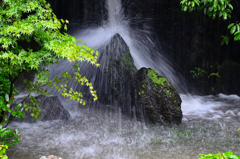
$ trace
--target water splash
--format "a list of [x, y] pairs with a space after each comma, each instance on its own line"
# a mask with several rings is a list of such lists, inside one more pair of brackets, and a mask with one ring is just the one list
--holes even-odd
[[[95, 27], [88, 27], [84, 29], [72, 31], [75, 36], [85, 42], [89, 46], [97, 50], [101, 49], [108, 44], [113, 36], [118, 33], [125, 41], [129, 48], [134, 61], [134, 65], [139, 69], [143, 67], [151, 68], [156, 70], [160, 75], [165, 77], [179, 92], [186, 92], [186, 85], [184, 81], [180, 75], [176, 73], [171, 64], [164, 56], [158, 40], [153, 38], [151, 27], [147, 26], [143, 29], [138, 28], [132, 29], [129, 25], [130, 18], [129, 20], [123, 13], [122, 5], [120, 0], [107, 0], [108, 14], [108, 23], [101, 26]], [[51, 67], [50, 70], [53, 75], [60, 74], [64, 70], [66, 71], [71, 69], [71, 63], [66, 62], [62, 62], [60, 65]], [[75, 88], [78, 86], [74, 85], [73, 88]], [[104, 52], [100, 52], [100, 54], [104, 54]], [[88, 70], [83, 70], [84, 73]]]
[[[68, 121], [62, 121], [40, 122], [33, 124], [12, 122], [9, 128], [15, 128], [19, 127], [24, 139], [15, 147], [8, 151], [9, 158], [14, 159], [26, 159], [39, 158], [44, 155], [52, 154], [66, 158], [74, 158], [79, 159], [94, 158], [99, 159], [103, 158], [124, 159], [158, 158], [161, 159], [171, 158], [176, 159], [188, 159], [199, 158], [199, 154], [204, 153], [212, 153], [232, 151], [234, 153], [239, 155], [240, 134], [236, 131], [240, 126], [240, 114], [237, 113], [240, 111], [239, 102], [240, 104], [240, 97], [236, 96], [229, 96], [221, 94], [217, 96], [194, 96], [194, 98], [184, 95], [180, 95], [184, 98], [183, 106], [184, 120], [180, 126], [175, 126], [169, 127], [158, 125], [150, 125], [131, 120], [123, 115], [119, 112], [114, 112], [107, 109], [99, 109], [87, 107], [86, 108], [78, 107], [76, 103], [68, 101], [64, 103], [70, 113], [75, 115], [73, 119]], [[233, 97], [234, 101], [230, 98]]]

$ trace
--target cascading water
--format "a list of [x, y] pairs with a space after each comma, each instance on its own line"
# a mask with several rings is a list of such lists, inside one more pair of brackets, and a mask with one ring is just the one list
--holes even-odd
[[[169, 82], [174, 85], [176, 89], [180, 92], [186, 92], [186, 83], [182, 80], [180, 75], [176, 73], [172, 67], [170, 62], [161, 54], [162, 50], [157, 39], [153, 39], [152, 33], [150, 29], [131, 29], [128, 23], [130, 19], [124, 16], [123, 13], [122, 5], [120, 0], [107, 0], [108, 14], [108, 20], [107, 24], [103, 23], [104, 25], [97, 27], [86, 27], [87, 29], [72, 31], [75, 36], [85, 42], [89, 46], [97, 50], [102, 48], [109, 43], [111, 39], [114, 35], [118, 33], [125, 41], [129, 48], [134, 61], [134, 65], [139, 69], [143, 67], [155, 69], [161, 75], [168, 79]], [[68, 71], [71, 70], [71, 63], [65, 61], [59, 66], [50, 68], [53, 76], [58, 75], [64, 70]], [[82, 63], [82, 72], [89, 72], [88, 75], [92, 72], [88, 71], [90, 66]], [[99, 64], [104, 64], [107, 58], [99, 59]], [[71, 85], [71, 87], [75, 88], [79, 87], [76, 85]], [[91, 76], [95, 76], [94, 71]], [[104, 52], [100, 52], [100, 54], [104, 54]], [[101, 85], [101, 83], [98, 84]]]
[[[221, 94], [217, 96], [191, 96], [183, 94], [181, 96], [183, 101], [182, 108], [184, 117], [181, 125], [169, 127], [157, 125], [150, 125], [127, 118], [120, 113], [106, 109], [93, 108], [86, 106], [85, 108], [81, 107], [75, 102], [66, 99], [61, 101], [65, 108], [70, 112], [72, 119], [68, 121], [59, 121], [39, 122], [34, 124], [13, 122], [10, 126], [12, 128], [19, 127], [22, 133], [23, 139], [17, 147], [9, 150], [9, 158], [14, 159], [36, 159], [48, 154], [53, 154], [68, 159], [135, 159], [152, 158], [165, 159], [169, 158], [176, 159], [191, 159], [198, 158], [199, 154], [204, 153], [215, 153], [223, 151], [231, 151], [239, 155], [240, 133], [236, 132], [240, 125], [240, 110], [239, 105], [240, 101], [240, 97], [234, 95], [228, 96]], [[178, 79], [176, 74], [172, 68], [170, 63], [160, 54], [161, 50], [159, 47], [155, 46], [157, 42], [153, 41], [150, 30], [131, 29], [128, 24], [130, 19], [123, 16], [123, 11], [120, 0], [107, 0], [109, 17], [108, 24], [99, 27], [89, 28], [78, 31], [74, 34], [96, 50], [108, 44], [110, 40], [116, 33], [120, 34], [129, 47], [134, 60], [136, 68], [149, 67], [156, 69], [161, 75], [166, 77], [179, 91], [183, 91], [182, 86], [182, 81]], [[58, 74], [63, 71], [71, 69], [71, 62], [63, 61], [59, 67], [54, 66], [50, 68], [53, 74]], [[88, 65], [82, 64], [83, 69]], [[73, 83], [72, 87], [78, 88]], [[102, 80], [98, 80], [101, 85]]]

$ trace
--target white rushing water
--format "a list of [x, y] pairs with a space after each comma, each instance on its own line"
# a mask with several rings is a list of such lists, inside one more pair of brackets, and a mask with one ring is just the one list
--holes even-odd
[[[118, 112], [115, 112], [108, 109], [94, 109], [88, 106], [83, 107], [73, 101], [67, 100], [62, 101], [65, 108], [71, 115], [71, 120], [67, 121], [58, 121], [40, 122], [32, 124], [28, 123], [20, 123], [14, 122], [10, 124], [10, 128], [15, 128], [19, 127], [23, 138], [17, 146], [9, 150], [8, 153], [10, 159], [37, 159], [44, 155], [53, 154], [61, 157], [65, 159], [191, 159], [198, 158], [201, 153], [213, 153], [231, 151], [236, 154], [240, 155], [240, 133], [236, 132], [240, 125], [240, 97], [235, 95], [199, 96], [193, 95], [181, 94], [183, 117], [183, 121], [181, 125], [168, 127], [159, 125], [150, 125], [132, 120]], [[146, 67], [151, 67], [167, 78], [181, 92], [181, 85], [183, 85], [172, 68], [170, 63], [159, 53], [160, 49], [154, 45], [157, 44], [151, 38], [151, 33], [148, 29], [144, 30], [133, 30], [129, 27], [127, 18], [123, 17], [122, 12], [121, 4], [119, 0], [107, 0], [109, 9], [109, 21], [108, 25], [77, 31], [76, 36], [86, 42], [90, 47], [97, 48], [108, 43], [111, 38], [117, 33], [121, 35], [129, 47], [134, 60], [134, 63], [137, 68]], [[54, 72], [62, 71], [69, 68], [65, 62], [63, 67], [53, 68]], [[147, 53], [153, 53], [151, 56]]]
[[14, 148], [9, 150], [9, 159], [37, 159], [46, 154], [52, 154], [63, 157], [65, 159], [155, 159], [164, 159], [168, 158], [175, 159], [191, 159], [198, 158], [201, 153], [213, 153], [231, 151], [236, 154], [240, 155], [239, 147], [240, 141], [240, 133], [236, 132], [240, 125], [240, 97], [236, 96], [229, 96], [221, 94], [217, 96], [194, 96], [180, 95], [183, 100], [182, 107], [184, 117], [181, 125], [169, 127], [157, 125], [150, 125], [134, 121], [118, 113], [105, 109], [92, 109], [89, 107], [80, 107], [75, 103], [71, 101], [65, 101], [64, 105], [71, 114], [72, 119], [68, 121], [62, 121], [40, 122], [34, 124], [13, 122], [10, 126], [12, 128], [20, 127], [23, 140]]

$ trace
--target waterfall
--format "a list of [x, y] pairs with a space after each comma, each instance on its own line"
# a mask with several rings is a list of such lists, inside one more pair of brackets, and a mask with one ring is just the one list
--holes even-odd
[[121, 1], [117, 0], [107, 0], [108, 12], [108, 18], [109, 26], [112, 27], [116, 27], [116, 29], [119, 24], [120, 26], [122, 21], [123, 21], [122, 17], [123, 18], [122, 14], [123, 14], [122, 12]]
[[[132, 56], [134, 60], [134, 65], [139, 69], [143, 67], [155, 69], [162, 76], [168, 79], [169, 82], [180, 92], [186, 92], [186, 85], [184, 81], [181, 76], [175, 72], [171, 63], [164, 56], [160, 44], [158, 40], [153, 38], [152, 28], [147, 26], [143, 29], [138, 28], [134, 28], [134, 29], [129, 26], [129, 22], [131, 19], [125, 15], [122, 6], [121, 0], [106, 0], [108, 12], [108, 20], [106, 25], [104, 22], [102, 26], [94, 27], [87, 27], [79, 31], [75, 31], [73, 34], [79, 39], [83, 40], [87, 45], [97, 50], [109, 43], [110, 39], [117, 33], [121, 36], [129, 47]], [[53, 71], [56, 72], [56, 70]]]

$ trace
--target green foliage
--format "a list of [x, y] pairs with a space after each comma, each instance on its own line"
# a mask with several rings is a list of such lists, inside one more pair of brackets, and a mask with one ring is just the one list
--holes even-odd
[[[195, 70], [191, 70], [190, 73], [192, 74], [193, 78], [196, 78], [203, 77], [204, 73], [206, 76], [207, 74], [209, 79], [211, 76], [215, 76], [219, 78], [220, 78], [219, 73], [218, 72], [214, 73], [211, 73], [208, 75], [208, 72], [198, 67], [195, 67]], [[213, 67], [212, 65], [211, 68]]]
[[[204, 12], [204, 14], [208, 14], [208, 16], [213, 18], [214, 20], [216, 17], [223, 18], [224, 20], [228, 20], [226, 19], [231, 18], [231, 14], [233, 9], [233, 7], [231, 4], [231, 0], [181, 0], [180, 4], [182, 8], [183, 11], [190, 11], [190, 12], [197, 9], [199, 10], [203, 10]], [[228, 28], [230, 31], [230, 33], [234, 35], [234, 40], [236, 41], [240, 40], [240, 23], [236, 22], [237, 23], [231, 23], [228, 27]], [[225, 36], [222, 36], [223, 39], [221, 43], [222, 45], [224, 44], [228, 44], [229, 39]]]
[[235, 41], [240, 40], [240, 23], [232, 23], [228, 26], [228, 30], [229, 29], [231, 34], [233, 34], [235, 38], [234, 39]]
[[216, 77], [220, 78], [218, 71], [217, 73], [212, 73], [207, 77], [210, 78], [212, 76], [216, 76]]
[[[61, 59], [66, 59], [72, 61], [88, 61], [97, 66], [97, 57], [98, 53], [83, 44], [82, 46], [77, 44], [78, 40], [76, 38], [65, 33], [64, 34], [59, 31], [63, 24], [66, 30], [66, 24], [69, 21], [58, 20], [49, 5], [45, 0], [26, 0], [22, 1], [14, 0], [5, 0], [0, 7], [0, 60], [1, 58], [0, 69], [1, 74], [9, 74], [11, 79], [15, 80], [22, 72], [27, 71], [27, 72], [33, 70], [37, 72], [37, 78], [39, 82], [36, 86], [40, 86], [39, 83], [45, 86], [48, 81], [48, 71], [40, 66], [44, 67], [56, 63], [56, 60]], [[78, 73], [75, 73], [75, 77], [85, 81], [84, 84], [88, 84], [85, 78], [78, 75]], [[39, 88], [36, 88], [36, 91], [43, 91]]]
[[201, 154], [201, 157], [198, 159], [240, 159], [240, 156], [236, 155], [229, 151], [230, 152], [223, 152], [225, 153], [220, 152], [216, 154]]
[[13, 131], [7, 128], [1, 128], [0, 131], [0, 135], [3, 140], [0, 141], [0, 145], [4, 145], [8, 147], [13, 146], [14, 146], [19, 143], [19, 139], [21, 139], [21, 134], [19, 133], [19, 129], [17, 129], [13, 130]]
[[[17, 144], [20, 138], [19, 129], [12, 130], [5, 128], [9, 121], [10, 115], [20, 118], [24, 118], [23, 110], [30, 111], [32, 117], [38, 117], [41, 111], [37, 106], [40, 104], [32, 94], [36, 92], [47, 96], [51, 95], [47, 92], [46, 87], [54, 88], [58, 90], [64, 97], [68, 97], [74, 100], [78, 100], [81, 104], [85, 105], [81, 92], [76, 91], [71, 88], [67, 88], [67, 80], [72, 78], [80, 84], [88, 86], [94, 100], [97, 100], [96, 91], [93, 90], [92, 84], [88, 81], [86, 77], [81, 76], [79, 67], [77, 63], [78, 62], [87, 61], [96, 66], [100, 66], [97, 61], [98, 52], [93, 50], [80, 40], [78, 40], [74, 37], [65, 33], [59, 32], [62, 27], [65, 31], [67, 28], [68, 20], [57, 19], [50, 6], [45, 0], [5, 0], [0, 2], [0, 133], [1, 139], [0, 143], [1, 147], [0, 155], [5, 156], [6, 149], [10, 146]], [[36, 72], [36, 82], [28, 81], [23, 81], [27, 83], [27, 89], [29, 93], [22, 101], [11, 106], [15, 99], [14, 96], [18, 92], [14, 86], [14, 84], [21, 73], [32, 71]], [[52, 80], [49, 80], [49, 72], [46, 67], [53, 64], [57, 64], [59, 59], [63, 59], [76, 62], [73, 66], [75, 70], [74, 74], [71, 75], [67, 72], [62, 73], [61, 77], [56, 77]], [[25, 100], [30, 97], [30, 102], [26, 103]]]
[[6, 156], [6, 151], [8, 148], [8, 146], [6, 145], [0, 145], [0, 158], [3, 159], [8, 159], [7, 154]]
[[[31, 102], [27, 104], [23, 102], [25, 109], [33, 112], [32, 116], [37, 116], [40, 112], [37, 108], [38, 103], [30, 93], [36, 92], [49, 96], [49, 92], [42, 88], [48, 86], [52, 88], [56, 88], [63, 96], [69, 97], [74, 100], [79, 100], [81, 104], [85, 104], [83, 101], [81, 92], [74, 91], [71, 89], [67, 90], [67, 79], [74, 78], [75, 81], [88, 86], [95, 100], [97, 100], [96, 91], [94, 91], [91, 83], [86, 78], [80, 75], [80, 70], [76, 64], [72, 66], [76, 71], [72, 76], [67, 73], [63, 73], [61, 78], [57, 77], [53, 80], [49, 80], [49, 73], [45, 66], [57, 63], [59, 59], [66, 59], [72, 61], [87, 61], [97, 66], [97, 59], [98, 53], [93, 50], [80, 40], [79, 42], [83, 44], [82, 46], [78, 45], [78, 41], [76, 38], [65, 33], [59, 31], [63, 26], [66, 31], [68, 20], [57, 19], [50, 6], [45, 0], [26, 0], [22, 1], [14, 0], [4, 0], [0, 7], [0, 74], [7, 74], [9, 79], [11, 86], [22, 72], [36, 71], [37, 82], [35, 83], [30, 81], [27, 88], [29, 95], [25, 97], [31, 97]], [[8, 95], [11, 96], [12, 92]]]
[[223, 46], [224, 44], [228, 45], [229, 41], [229, 37], [227, 36], [222, 35], [221, 45]]
[[191, 70], [190, 73], [192, 74], [193, 78], [197, 78], [201, 77], [205, 74], [207, 74], [207, 72], [206, 71], [201, 69], [202, 68], [196, 67], [195, 66], [195, 70]]
[[195, 9], [199, 9], [204, 10], [204, 13], [207, 14], [214, 19], [218, 16], [218, 17], [222, 17], [225, 21], [227, 18], [231, 18], [231, 13], [233, 9], [233, 7], [230, 2], [230, 0], [181, 0], [180, 5], [182, 6], [182, 10], [184, 11], [188, 11], [187, 10], [191, 12], [192, 11]]
[[[5, 74], [1, 74], [0, 77], [0, 91], [1, 89], [0, 96], [0, 142], [0, 157], [5, 158], [7, 158], [6, 151], [11, 145], [14, 146], [20, 141], [17, 140], [21, 139], [21, 134], [19, 134], [19, 129], [11, 130], [7, 128], [4, 128], [4, 125], [9, 122], [9, 116], [11, 115], [15, 117], [23, 118], [24, 116], [23, 112], [22, 114], [22, 109], [21, 104], [16, 104], [15, 106], [11, 106], [11, 103], [14, 102], [15, 98], [12, 98], [15, 96], [9, 97], [9, 96], [11, 88], [11, 83], [7, 77], [7, 75]], [[18, 92], [16, 88], [14, 86], [12, 89], [12, 94], [16, 94]]]

